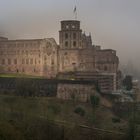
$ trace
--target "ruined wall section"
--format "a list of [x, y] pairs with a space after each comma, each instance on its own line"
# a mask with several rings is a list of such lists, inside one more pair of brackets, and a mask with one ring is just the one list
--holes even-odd
[[116, 51], [114, 50], [108, 49], [104, 49], [106, 50], [97, 50], [95, 54], [95, 59], [96, 69], [101, 72], [116, 73], [117, 73], [118, 69], [119, 61], [118, 56], [116, 56]]
[[70, 50], [66, 49], [63, 49], [59, 50], [59, 55], [58, 57], [59, 63], [58, 67], [59, 65], [59, 72], [73, 72], [78, 70], [79, 66], [79, 50], [77, 49], [68, 49]]
[[93, 84], [73, 84], [67, 83], [65, 84], [59, 83], [57, 87], [57, 98], [65, 100], [70, 100], [77, 101], [86, 102], [90, 101], [90, 97], [91, 95], [95, 95], [96, 92], [95, 87]]

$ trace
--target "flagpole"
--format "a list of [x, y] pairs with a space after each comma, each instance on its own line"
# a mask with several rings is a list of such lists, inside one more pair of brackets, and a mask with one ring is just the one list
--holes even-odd
[[77, 7], [75, 6], [73, 11], [75, 19], [76, 21], [77, 19]]
[[77, 6], [78, 0], [75, 0], [75, 4], [73, 12], [74, 16], [74, 18], [76, 21], [78, 16], [77, 11]]

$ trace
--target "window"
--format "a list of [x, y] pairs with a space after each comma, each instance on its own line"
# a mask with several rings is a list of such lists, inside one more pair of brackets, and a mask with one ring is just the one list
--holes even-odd
[[22, 64], [25, 64], [25, 60], [23, 58], [22, 60]]
[[27, 58], [26, 60], [26, 64], [29, 64], [29, 60]]
[[66, 40], [65, 45], [65, 47], [68, 47], [68, 42]]
[[28, 55], [28, 51], [26, 49], [26, 55]]
[[22, 72], [24, 72], [24, 68], [22, 68]]
[[2, 64], [5, 64], [5, 59], [2, 59]]
[[14, 59], [14, 64], [17, 64], [17, 59]]
[[35, 58], [35, 65], [37, 63]]
[[73, 44], [74, 47], [76, 47], [76, 41], [74, 41]]
[[11, 62], [11, 59], [8, 59], [8, 63], [10, 66]]
[[73, 39], [76, 39], [76, 33], [73, 33]]
[[66, 25], [66, 29], [69, 29], [69, 25]]
[[44, 58], [45, 62], [47, 59], [45, 55]]
[[22, 54], [24, 54], [24, 50], [22, 50]]
[[54, 59], [52, 59], [51, 64], [54, 65]]
[[65, 39], [68, 39], [68, 33], [65, 33]]
[[33, 59], [30, 59], [30, 64], [33, 64]]
[[79, 45], [81, 48], [81, 41]]
[[20, 51], [18, 49], [17, 54], [20, 54]]
[[104, 70], [107, 71], [107, 66], [106, 67], [105, 65]]
[[75, 25], [72, 25], [73, 30], [75, 27]]

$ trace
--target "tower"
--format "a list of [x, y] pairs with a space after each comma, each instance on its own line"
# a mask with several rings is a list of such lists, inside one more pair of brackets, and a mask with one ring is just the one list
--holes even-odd
[[74, 20], [64, 20], [66, 21], [61, 21], [61, 30], [59, 32], [59, 39], [60, 49], [74, 49], [81, 48], [82, 46], [82, 30], [80, 28], [80, 21]]

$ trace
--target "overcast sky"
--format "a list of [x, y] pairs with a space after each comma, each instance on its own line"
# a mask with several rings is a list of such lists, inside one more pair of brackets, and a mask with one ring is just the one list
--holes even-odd
[[93, 44], [101, 45], [103, 48], [107, 48], [116, 49], [121, 62], [124, 64], [124, 62], [132, 61], [136, 67], [136, 63], [140, 68], [140, 36], [140, 0], [0, 0], [0, 34], [9, 37], [10, 39], [35, 38], [41, 38], [54, 37], [58, 43], [58, 32], [60, 29], [60, 20], [74, 19], [73, 9], [76, 4], [77, 6], [78, 20], [82, 21], [81, 22], [81, 29], [87, 33], [91, 32], [93, 40]]

